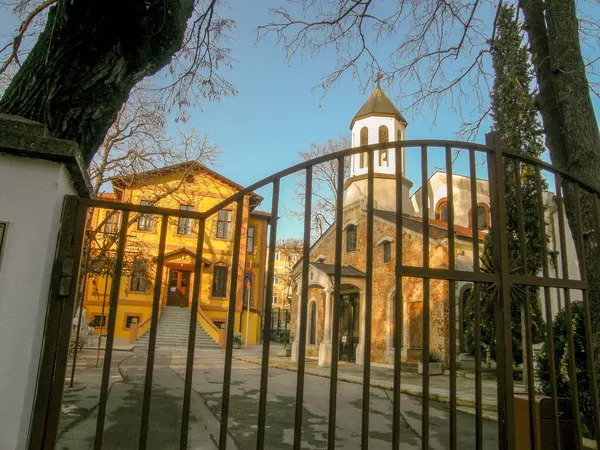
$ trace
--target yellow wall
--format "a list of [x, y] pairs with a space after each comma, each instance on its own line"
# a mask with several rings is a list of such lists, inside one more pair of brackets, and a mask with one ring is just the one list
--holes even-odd
[[[115, 189], [121, 196], [119, 201], [140, 204], [142, 200], [153, 201], [156, 207], [179, 209], [180, 205], [191, 205], [195, 211], [205, 211], [238, 191], [238, 188], [205, 171], [196, 171], [192, 174], [173, 173], [144, 180], [144, 184], [129, 188]], [[235, 224], [235, 204], [226, 208], [232, 211], [229, 238], [217, 238], [217, 213], [206, 220], [203, 248], [203, 264], [199, 305], [210, 319], [225, 321], [229, 300], [233, 250], [233, 236]], [[151, 315], [151, 305], [154, 291], [155, 265], [162, 222], [161, 216], [153, 215], [151, 230], [139, 230], [137, 220], [129, 225], [125, 250], [125, 267], [131, 267], [131, 262], [138, 256], [150, 262], [145, 293], [131, 291], [131, 279], [128, 269], [123, 271], [120, 285], [115, 337], [126, 338], [130, 333], [122, 326], [126, 313], [141, 314], [141, 323]], [[192, 221], [192, 232], [187, 235], [178, 234], [178, 218], [170, 218], [166, 235], [165, 266], [163, 270], [161, 292], [161, 305], [166, 303], [169, 269], [192, 270], [188, 290], [190, 302], [193, 283], [194, 256], [179, 250], [186, 249], [195, 255], [198, 229], [198, 221]], [[253, 267], [252, 308], [259, 308], [253, 313], [259, 317], [263, 304], [265, 239], [268, 222], [266, 217], [251, 215], [243, 230], [250, 226], [255, 226], [255, 244], [252, 253], [245, 254], [245, 271], [249, 270], [250, 260]], [[107, 278], [103, 275], [89, 275], [85, 290], [85, 305], [88, 311], [88, 322], [92, 321], [94, 314], [100, 314]], [[92, 229], [101, 231], [95, 234], [93, 248], [104, 246], [114, 256], [116, 249], [114, 236], [104, 233], [105, 227], [102, 223], [110, 212], [104, 209], [95, 209], [92, 218]], [[224, 265], [228, 267], [227, 294], [225, 298], [212, 298], [213, 265]], [[108, 308], [112, 279], [108, 276], [105, 313], [108, 319]], [[259, 320], [250, 320], [251, 327], [261, 326]], [[251, 331], [254, 337], [260, 334], [260, 329]], [[130, 220], [137, 218], [139, 214], [131, 213]], [[238, 278], [239, 287], [245, 281]]]

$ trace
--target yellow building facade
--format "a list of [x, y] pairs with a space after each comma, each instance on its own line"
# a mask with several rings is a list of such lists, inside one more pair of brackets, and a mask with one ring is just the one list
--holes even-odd
[[[235, 203], [206, 219], [204, 232], [202, 273], [199, 301], [198, 322], [215, 341], [219, 340], [219, 329], [225, 326], [229, 304], [232, 270], [238, 270], [237, 296], [234, 330], [242, 332], [245, 343], [254, 344], [259, 343], [264, 296], [267, 230], [271, 214], [255, 210], [263, 198], [253, 192], [244, 198], [239, 266], [232, 268], [234, 227], [236, 218]], [[101, 195], [103, 200], [202, 212], [209, 209], [243, 189], [240, 185], [197, 163], [185, 163], [138, 174], [132, 179], [116, 178], [112, 180], [114, 193]], [[130, 339], [131, 324], [137, 321], [140, 335], [149, 330], [156, 276], [156, 271], [162, 216], [133, 213], [129, 217], [124, 259], [118, 298], [115, 338], [122, 341]], [[94, 327], [95, 333], [106, 333], [114, 268], [114, 257], [121, 218], [119, 211], [95, 208], [89, 220], [90, 251], [84, 297], [88, 320]], [[169, 306], [187, 308], [191, 307], [198, 232], [198, 220], [171, 217], [167, 225], [164, 263], [160, 291], [160, 307]]]

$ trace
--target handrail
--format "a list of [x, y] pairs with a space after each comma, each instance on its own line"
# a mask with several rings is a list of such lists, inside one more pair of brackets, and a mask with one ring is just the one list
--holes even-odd
[[209, 326], [218, 332], [219, 330], [212, 320], [207, 316], [206, 316], [205, 312], [200, 308], [202, 307], [198, 307], [198, 311], [197, 314], [201, 316], [204, 320], [208, 322]]

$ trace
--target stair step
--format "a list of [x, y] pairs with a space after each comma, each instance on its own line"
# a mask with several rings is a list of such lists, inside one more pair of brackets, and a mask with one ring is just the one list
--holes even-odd
[[[156, 346], [174, 346], [187, 347], [189, 342], [189, 336], [190, 318], [191, 310], [187, 308], [171, 307], [164, 307], [158, 322], [156, 341]], [[207, 334], [201, 326], [197, 323], [195, 342], [196, 348], [220, 348], [208, 334]], [[136, 343], [141, 346], [148, 346], [150, 333], [146, 332]]]

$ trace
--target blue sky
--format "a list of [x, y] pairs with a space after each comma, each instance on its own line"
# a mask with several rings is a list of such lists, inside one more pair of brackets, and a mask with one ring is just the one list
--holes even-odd
[[[192, 111], [190, 122], [201, 133], [208, 133], [214, 143], [220, 146], [222, 153], [216, 170], [243, 185], [248, 185], [299, 161], [298, 152], [307, 150], [311, 142], [323, 142], [327, 139], [349, 134], [349, 125], [352, 117], [369, 96], [371, 88], [366, 92], [360, 90], [357, 82], [348, 73], [322, 100], [320, 91], [312, 93], [312, 89], [333, 67], [335, 54], [331, 53], [312, 58], [296, 58], [291, 65], [286, 61], [282, 50], [275, 46], [272, 37], [255, 44], [256, 27], [267, 22], [269, 18], [269, 7], [281, 5], [282, 0], [262, 0], [258, 2], [231, 1], [227, 16], [235, 19], [237, 26], [234, 39], [230, 44], [232, 55], [237, 61], [232, 69], [223, 73], [239, 92], [237, 96], [225, 98], [218, 102], [206, 102]], [[406, 105], [398, 100], [411, 86], [389, 86], [383, 85], [384, 90], [408, 119], [407, 139], [455, 139], [462, 119], [451, 111], [451, 104], [440, 104], [440, 114], [434, 124], [433, 113], [416, 114], [405, 110]], [[283, 216], [279, 223], [279, 237], [302, 236], [302, 224]], [[282, 183], [280, 211], [293, 206], [292, 187], [294, 179]], [[420, 185], [420, 158], [409, 157], [407, 175], [415, 183], [414, 190]], [[7, 9], [0, 9], [0, 29], [9, 33], [16, 25]], [[398, 40], [390, 39], [377, 46], [377, 51], [384, 55], [394, 49]], [[589, 15], [598, 16], [599, 5], [584, 1], [583, 7]], [[270, 210], [270, 190], [260, 190], [265, 200], [259, 209]], [[441, 160], [430, 153], [429, 174], [441, 165]], [[491, 127], [488, 120], [481, 128], [481, 132], [475, 141], [484, 142], [484, 133]], [[465, 171], [465, 164], [462, 157], [456, 171]], [[478, 167], [479, 175], [483, 176], [486, 167]], [[600, 106], [595, 98], [596, 112]], [[586, 52], [598, 52], [587, 47]]]

